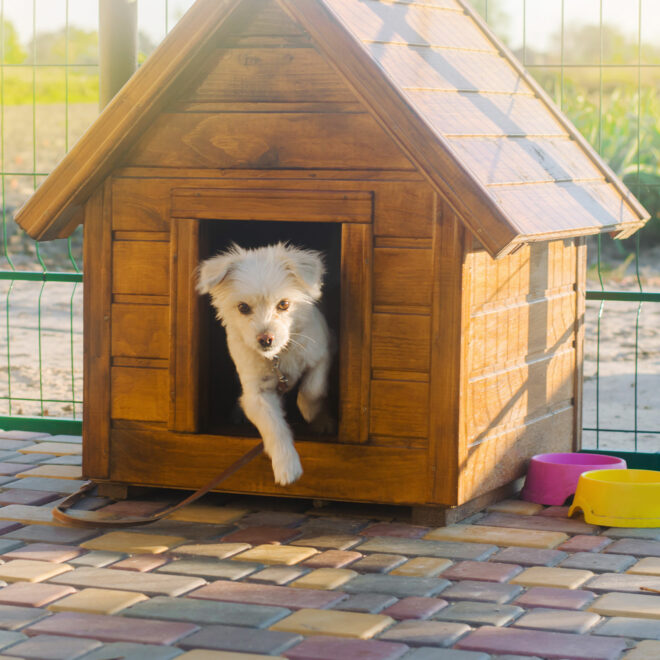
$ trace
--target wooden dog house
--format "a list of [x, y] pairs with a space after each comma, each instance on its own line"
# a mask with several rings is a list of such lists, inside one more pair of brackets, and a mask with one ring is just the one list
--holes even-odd
[[337, 385], [339, 428], [335, 438], [301, 437], [297, 443], [305, 472], [299, 481], [284, 489], [274, 484], [268, 459], [260, 457], [227, 482], [226, 491], [399, 504], [457, 506], [492, 492], [524, 474], [526, 460], [534, 453], [571, 450], [579, 445], [586, 247], [583, 236], [600, 232], [626, 237], [645, 224], [647, 213], [463, 0], [198, 0], [16, 216], [18, 223], [39, 240], [65, 237], [84, 221], [84, 474], [102, 483], [197, 488], [253, 446], [255, 437], [217, 425], [214, 398], [233, 385], [210, 337], [209, 302], [194, 292], [194, 271], [200, 259], [234, 239], [242, 242], [284, 237], [298, 244], [330, 245], [339, 354]]

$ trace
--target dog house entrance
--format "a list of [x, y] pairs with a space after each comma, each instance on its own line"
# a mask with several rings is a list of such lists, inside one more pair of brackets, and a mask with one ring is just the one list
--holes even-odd
[[[243, 416], [237, 403], [240, 393], [240, 384], [227, 349], [224, 329], [217, 320], [208, 296], [199, 296], [194, 289], [196, 267], [201, 261], [228, 248], [234, 242], [245, 248], [264, 246], [281, 241], [323, 253], [326, 267], [322, 300], [319, 305], [336, 340], [337, 347], [329, 384], [329, 410], [338, 421], [336, 437], [325, 436], [332, 441], [358, 443], [366, 441], [370, 360], [371, 240], [372, 194], [367, 192], [265, 190], [185, 190], [174, 191], [172, 199], [173, 240], [171, 282], [172, 325], [170, 359], [170, 386], [171, 396], [169, 426], [172, 430], [226, 436], [257, 436], [257, 431]], [[287, 418], [298, 440], [320, 437], [300, 416], [293, 391], [286, 396]]]
[[[200, 258], [204, 259], [225, 250], [234, 242], [244, 248], [254, 248], [281, 242], [287, 242], [297, 247], [316, 250], [323, 253], [326, 269], [322, 299], [318, 304], [336, 340], [340, 341], [340, 309], [341, 241], [342, 225], [338, 223], [203, 220], [200, 227]], [[215, 312], [207, 295], [205, 309], [201, 319], [200, 330], [203, 334], [200, 344], [201, 352], [207, 359], [200, 370], [201, 390], [207, 392], [204, 409], [200, 410], [200, 431], [218, 435], [256, 435], [256, 430], [244, 417], [237, 403], [240, 392], [240, 386], [234, 365], [228, 353], [225, 330], [215, 316]], [[285, 396], [287, 418], [298, 440], [316, 432], [304, 422], [295, 403], [297, 392], [296, 388]], [[330, 376], [328, 401], [330, 413], [336, 421], [338, 414], [339, 388], [337, 359], [334, 359]]]

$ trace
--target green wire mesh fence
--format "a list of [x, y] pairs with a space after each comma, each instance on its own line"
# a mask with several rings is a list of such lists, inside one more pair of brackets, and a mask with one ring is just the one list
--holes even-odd
[[475, 6], [601, 155], [649, 210], [653, 218], [645, 229], [628, 241], [615, 241], [604, 235], [590, 241], [586, 322], [583, 448], [634, 453], [639, 459], [637, 466], [660, 468], [660, 409], [658, 393], [660, 370], [660, 260], [660, 52], [660, 3], [649, 0], [556, 0], [541, 3], [530, 0], [474, 0]]
[[[43, 243], [32, 241], [13, 222], [14, 211], [21, 206], [98, 114], [98, 4], [92, 0], [0, 0], [0, 180], [2, 233], [0, 243], [0, 428], [80, 434], [82, 409], [82, 227], [70, 239]], [[192, 2], [192, 0], [139, 0], [140, 58], [144, 59]]]
[[[660, 452], [660, 406], [656, 405], [660, 364], [660, 244], [660, 26], [660, 1], [650, 0], [471, 0], [475, 7], [655, 217], [634, 239], [621, 242], [606, 237], [590, 240], [585, 353], [584, 445], [592, 449], [617, 449], [649, 454]], [[2, 198], [2, 233], [0, 245], [0, 427], [80, 432], [82, 363], [82, 287], [80, 230], [68, 241], [39, 244], [28, 239], [14, 224], [12, 215], [97, 115], [98, 85], [96, 1], [88, 0], [0, 0], [0, 179]], [[138, 0], [141, 61], [153, 49], [194, 0]]]

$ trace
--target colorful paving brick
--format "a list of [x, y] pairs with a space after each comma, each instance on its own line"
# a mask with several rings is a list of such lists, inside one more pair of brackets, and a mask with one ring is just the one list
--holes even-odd
[[34, 607], [25, 607], [12, 605], [0, 604], [0, 629], [5, 630], [22, 630], [27, 626], [51, 615], [47, 610]]
[[46, 583], [15, 582], [1, 589], [0, 590], [0, 604], [37, 608], [43, 607], [54, 601], [58, 600], [75, 592], [74, 587], [57, 585]]
[[314, 548], [308, 547], [285, 546], [264, 544], [255, 547], [232, 557], [233, 561], [248, 562], [266, 564], [277, 564], [292, 565], [304, 561], [319, 552]]
[[348, 593], [381, 593], [398, 597], [419, 596], [425, 597], [434, 596], [450, 585], [448, 580], [436, 578], [425, 578], [385, 575], [361, 575], [342, 585], [342, 590]]
[[222, 542], [218, 543], [208, 542], [209, 543], [182, 544], [171, 550], [171, 554], [176, 555], [186, 555], [210, 557], [218, 559], [224, 559], [245, 551], [249, 549], [250, 545], [246, 543], [228, 543]]
[[536, 586], [549, 586], [570, 589], [576, 589], [582, 585], [595, 575], [591, 571], [553, 567], [530, 567], [512, 579], [510, 583], [517, 584], [529, 587]]
[[231, 562], [238, 567], [257, 567], [256, 571], [251, 573], [248, 578], [250, 582], [258, 582], [266, 584], [279, 585], [286, 585], [300, 578], [310, 571], [304, 567], [280, 565], [271, 566], [261, 569], [261, 565], [248, 564], [244, 562]]
[[521, 630], [513, 628], [502, 628], [485, 626], [471, 633], [458, 642], [456, 647], [461, 649], [481, 651], [500, 654], [513, 654], [537, 656], [539, 652], [543, 652], [543, 657], [549, 659], [600, 660], [617, 660], [626, 647], [625, 640], [613, 638], [599, 638], [587, 635], [577, 635], [566, 633]]
[[108, 642], [123, 641], [153, 644], [172, 644], [198, 630], [198, 626], [189, 623], [153, 621], [140, 621], [122, 617], [72, 612], [62, 612], [32, 624], [24, 630], [28, 635], [47, 634], [68, 637], [79, 637], [95, 639]]
[[382, 613], [397, 620], [418, 619], [426, 620], [447, 606], [448, 602], [440, 598], [420, 597], [413, 596], [404, 598], [382, 611]]
[[592, 611], [605, 616], [624, 616], [656, 619], [660, 619], [660, 595], [650, 595], [622, 593], [610, 593], [602, 596], [595, 601], [589, 608]]
[[86, 612], [96, 614], [114, 614], [143, 600], [147, 600], [147, 596], [142, 593], [110, 589], [87, 588], [61, 599], [47, 607], [52, 612]]
[[346, 598], [346, 593], [339, 592], [294, 588], [219, 580], [195, 590], [188, 594], [191, 598], [197, 598], [222, 601], [285, 607], [291, 609], [316, 608], [324, 608], [333, 605]]
[[397, 603], [397, 598], [391, 595], [372, 593], [360, 593], [351, 595], [344, 599], [332, 605], [330, 609], [340, 609], [346, 611], [375, 614], [383, 612], [387, 608]]
[[383, 615], [364, 614], [351, 612], [345, 612], [334, 610], [301, 609], [271, 626], [270, 630], [275, 630], [298, 633], [304, 635], [330, 635], [342, 637], [352, 637], [362, 639], [368, 639], [388, 628], [394, 621], [391, 617]]
[[431, 531], [423, 538], [431, 540], [457, 541], [493, 544], [503, 546], [517, 546], [543, 548], [554, 548], [568, 539], [568, 535], [562, 532], [546, 531], [541, 531], [533, 529], [522, 529], [507, 527], [499, 527], [458, 524], [452, 526], [439, 528]]
[[97, 550], [114, 552], [148, 554], [157, 554], [165, 552], [174, 546], [182, 544], [187, 540], [181, 537], [147, 534], [126, 531], [128, 532], [111, 532], [80, 544], [82, 548], [90, 550]]
[[347, 569], [321, 568], [312, 571], [290, 583], [290, 586], [294, 587], [312, 589], [324, 589], [331, 590], [337, 588], [358, 575], [355, 571]]
[[303, 566], [313, 569], [318, 568], [345, 568], [364, 556], [360, 553], [355, 551], [327, 550], [317, 554], [302, 562]]
[[633, 574], [642, 574], [656, 576], [660, 576], [660, 558], [651, 557], [641, 559], [628, 569], [627, 572]]
[[[457, 560], [482, 560], [486, 559], [496, 552], [498, 548], [490, 543], [453, 541], [437, 541], [417, 539], [406, 539], [394, 537], [373, 537], [357, 546], [361, 553], [376, 552], [390, 554], [397, 554], [410, 557], [422, 556], [427, 557], [436, 557]], [[475, 534], [476, 539], [480, 536]]]
[[88, 639], [64, 638], [47, 635], [37, 635], [4, 650], [7, 654], [21, 658], [39, 660], [75, 660], [84, 656], [95, 649], [101, 646], [101, 642]]
[[501, 563], [492, 561], [488, 562], [465, 561], [458, 562], [443, 572], [441, 576], [451, 581], [469, 579], [503, 583], [509, 581], [523, 570], [520, 566], [513, 564]]
[[412, 577], [436, 577], [452, 565], [451, 560], [439, 558], [427, 557], [416, 557], [407, 561], [390, 571], [390, 575], [400, 575]]
[[601, 617], [592, 612], [552, 609], [536, 608], [525, 614], [512, 624], [516, 627], [528, 629], [545, 630], [570, 633], [583, 634], [594, 628], [601, 621]]
[[1, 557], [5, 562], [12, 559], [27, 559], [41, 561], [60, 563], [70, 561], [85, 552], [79, 548], [60, 544], [56, 544], [34, 543], [36, 544], [28, 544], [3, 554]]
[[[250, 498], [228, 495], [209, 497], [163, 521], [125, 531], [73, 528], [54, 523], [51, 504], [80, 481], [80, 441], [74, 437], [1, 438], [0, 442], [19, 443], [0, 450], [0, 464], [11, 466], [0, 478], [0, 658], [124, 660], [253, 660], [264, 658], [307, 660], [506, 660], [525, 658], [573, 658], [581, 660], [636, 660], [660, 657], [660, 594], [645, 589], [660, 589], [660, 531], [656, 529], [598, 528], [567, 517], [567, 507], [547, 507], [514, 499], [496, 503], [457, 525], [432, 529], [410, 523], [403, 508], [342, 504], [312, 508], [304, 501]], [[154, 492], [125, 502], [93, 497], [83, 503], [83, 510], [98, 509], [119, 517], [147, 515], [165, 507], [171, 494]]]
[[453, 584], [442, 591], [442, 597], [449, 600], [464, 600], [484, 602], [503, 603], [507, 603], [522, 592], [523, 588], [518, 585], [496, 583], [468, 580], [463, 580]]
[[7, 582], [25, 581], [28, 582], [41, 582], [62, 574], [73, 570], [73, 567], [65, 564], [60, 564], [24, 559], [16, 559], [0, 565], [0, 580]]
[[340, 658], [355, 658], [361, 660], [396, 660], [407, 653], [409, 647], [403, 644], [373, 640], [363, 640], [347, 639], [320, 635], [316, 635], [306, 639], [300, 644], [285, 652], [286, 656], [290, 660], [336, 660]]
[[383, 640], [404, 643], [410, 646], [432, 646], [449, 647], [470, 631], [470, 627], [461, 623], [438, 621], [414, 621], [408, 620], [396, 624], [379, 637]]
[[50, 583], [71, 585], [78, 588], [93, 587], [137, 591], [149, 595], [156, 595], [177, 596], [197, 588], [205, 584], [205, 580], [197, 577], [146, 573], [140, 573], [102, 568], [96, 568], [82, 567], [51, 579]]
[[515, 599], [514, 604], [529, 608], [539, 607], [577, 610], [582, 609], [594, 600], [596, 596], [593, 592], [584, 590], [575, 589], [575, 590], [550, 587], [532, 587]]
[[229, 603], [187, 598], [155, 597], [127, 608], [122, 612], [122, 616], [161, 620], [184, 621], [201, 624], [219, 624], [233, 626], [242, 626], [252, 628], [266, 628], [292, 613], [288, 608], [238, 603]]
[[256, 630], [239, 627], [216, 625], [207, 627], [181, 641], [180, 647], [186, 649], [205, 649], [234, 651], [240, 653], [246, 653], [270, 655], [278, 655], [304, 639], [299, 635], [294, 633], [271, 630]]
[[492, 603], [461, 601], [450, 605], [433, 616], [433, 620], [451, 621], [465, 623], [471, 625], [485, 625], [504, 626], [509, 624], [526, 612], [520, 607], [513, 605], [508, 605]]

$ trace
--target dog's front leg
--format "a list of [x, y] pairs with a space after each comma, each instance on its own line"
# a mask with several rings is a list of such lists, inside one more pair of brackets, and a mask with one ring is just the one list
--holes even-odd
[[330, 433], [334, 432], [336, 424], [328, 412], [326, 403], [330, 365], [330, 357], [322, 359], [316, 364], [305, 372], [301, 380], [297, 401], [298, 407], [304, 419], [314, 427], [318, 433]]
[[247, 417], [257, 428], [263, 440], [266, 454], [271, 458], [272, 466], [276, 483], [286, 485], [297, 480], [302, 475], [302, 468], [299, 457], [294, 447], [293, 435], [285, 419], [280, 398], [277, 393], [269, 391], [252, 392], [246, 389], [241, 398], [241, 404]]

